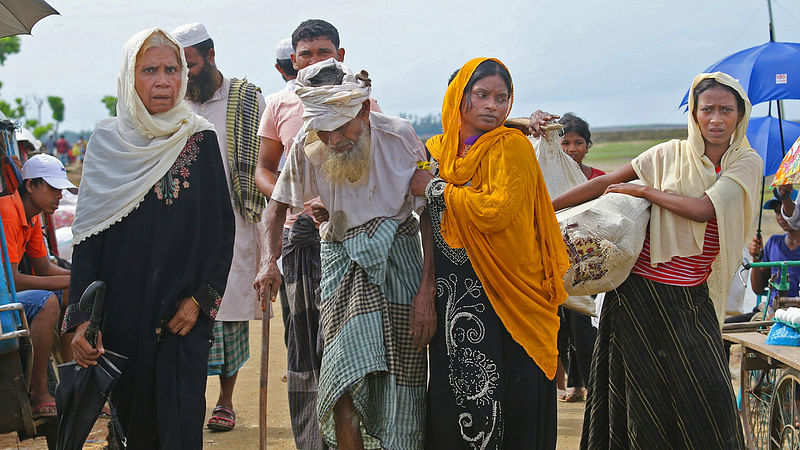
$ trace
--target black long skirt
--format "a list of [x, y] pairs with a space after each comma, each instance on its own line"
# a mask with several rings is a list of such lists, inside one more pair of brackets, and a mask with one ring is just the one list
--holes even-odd
[[435, 262], [437, 290], [436, 302], [437, 330], [429, 348], [430, 374], [427, 401], [426, 449], [554, 449], [556, 442], [557, 418], [555, 381], [548, 379], [520, 345], [514, 341], [496, 314], [463, 249], [442, 249], [443, 240], [437, 239]]
[[718, 321], [705, 283], [694, 287], [681, 287], [654, 282], [633, 274], [616, 291], [609, 292], [604, 300], [593, 358], [581, 442], [581, 449], [637, 448], [648, 449], [675, 448], [698, 449], [744, 449], [743, 437]]

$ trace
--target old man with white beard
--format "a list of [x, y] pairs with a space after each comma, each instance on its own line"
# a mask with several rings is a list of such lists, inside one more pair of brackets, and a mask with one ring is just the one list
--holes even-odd
[[[425, 200], [412, 195], [408, 188], [418, 162], [426, 159], [424, 148], [408, 121], [369, 111], [370, 82], [365, 72], [355, 75], [333, 58], [299, 71], [295, 91], [302, 100], [304, 125], [289, 153], [267, 209], [267, 242], [256, 284], [262, 300], [274, 299], [281, 281], [276, 261], [280, 254], [280, 236], [287, 208], [300, 211], [305, 203], [318, 195], [329, 212], [329, 221], [321, 225], [321, 330], [324, 341], [317, 408], [324, 440], [336, 448], [422, 448], [424, 441], [426, 365], [425, 349], [435, 330], [433, 255], [426, 251], [423, 264], [418, 235], [420, 226], [412, 211], [422, 212]], [[421, 213], [423, 244], [433, 243], [427, 212]]]

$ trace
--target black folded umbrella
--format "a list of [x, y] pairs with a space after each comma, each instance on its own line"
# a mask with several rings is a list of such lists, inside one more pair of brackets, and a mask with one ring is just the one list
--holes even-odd
[[[81, 449], [120, 375], [127, 360], [125, 356], [106, 350], [104, 354], [97, 360], [98, 364], [84, 368], [73, 361], [58, 366], [60, 380], [56, 390], [56, 401], [59, 423], [58, 430], [57, 449], [62, 450]], [[105, 284], [101, 281], [93, 281], [80, 298], [79, 309], [88, 310], [94, 296], [91, 320], [86, 332], [87, 339], [95, 347], [101, 318], [105, 292]], [[116, 420], [114, 420], [115, 430], [118, 436], [124, 436]], [[112, 417], [115, 412], [112, 404]]]

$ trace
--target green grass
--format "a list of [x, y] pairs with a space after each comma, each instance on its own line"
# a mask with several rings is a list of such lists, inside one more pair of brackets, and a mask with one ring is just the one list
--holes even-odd
[[657, 144], [664, 141], [659, 140], [644, 140], [640, 141], [621, 141], [600, 143], [591, 147], [583, 162], [589, 166], [596, 167], [607, 172], [611, 171], [624, 164], [629, 162], [634, 158], [644, 151]]

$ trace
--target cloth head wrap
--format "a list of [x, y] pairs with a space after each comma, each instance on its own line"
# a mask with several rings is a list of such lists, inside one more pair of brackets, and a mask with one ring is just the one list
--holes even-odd
[[[184, 55], [178, 42], [169, 34], [158, 28], [152, 28], [137, 33], [124, 44], [118, 84], [117, 117], [103, 120], [99, 122], [87, 145], [73, 231], [75, 246], [89, 236], [99, 233], [119, 221], [136, 208], [155, 183], [165, 175], [180, 154], [190, 136], [204, 130], [213, 130], [213, 126], [205, 119], [193, 113], [183, 99], [186, 91], [188, 71]], [[155, 33], [161, 33], [173, 44], [181, 73], [181, 84], [176, 94], [176, 105], [165, 113], [150, 114], [136, 92], [135, 83], [137, 55], [147, 39]]]
[[[295, 81], [295, 92], [302, 101], [304, 109], [303, 117], [304, 121], [303, 132], [314, 131], [333, 131], [355, 118], [361, 109], [364, 101], [368, 100], [371, 92], [371, 88], [368, 82], [358, 78], [343, 64], [332, 58], [325, 61], [314, 64], [300, 70]], [[344, 78], [341, 85], [311, 86], [310, 81], [323, 70], [332, 67], [340, 68], [344, 73]]]

